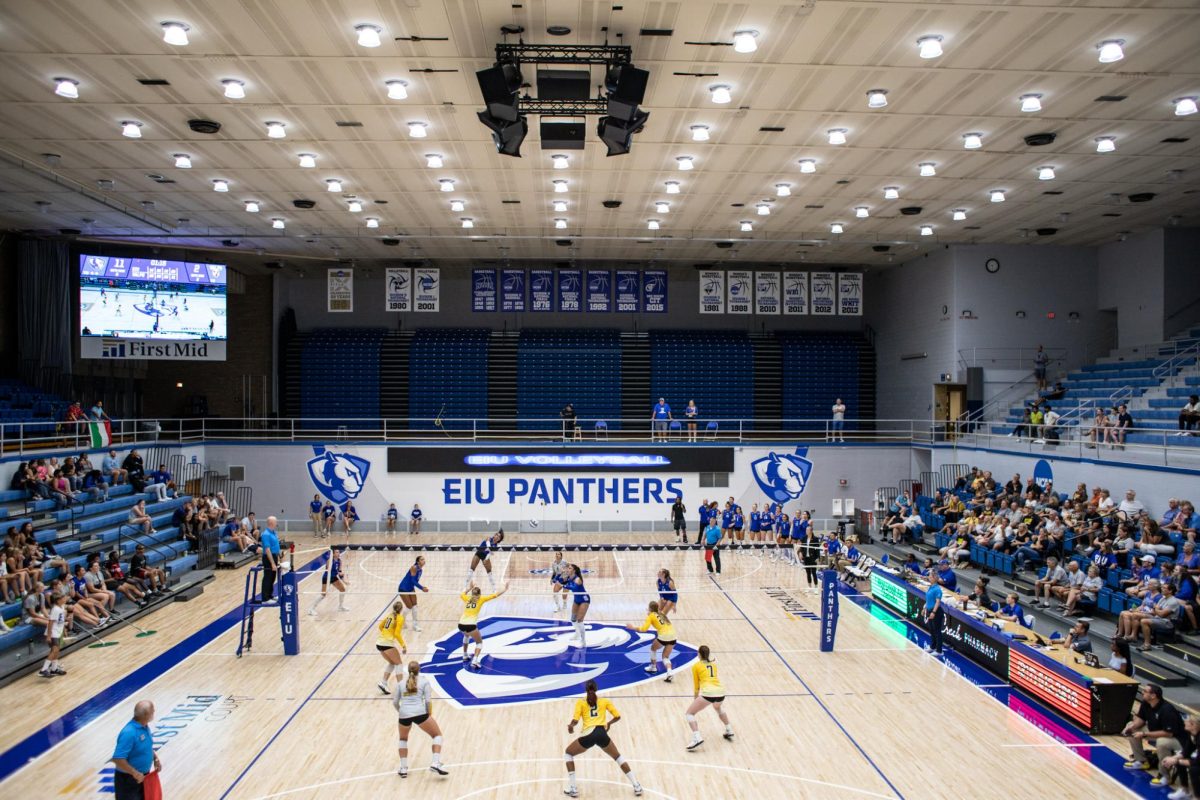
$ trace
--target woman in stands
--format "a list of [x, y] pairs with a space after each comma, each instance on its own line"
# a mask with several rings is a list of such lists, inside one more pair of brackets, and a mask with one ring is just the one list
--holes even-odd
[[658, 650], [663, 649], [662, 657], [664, 668], [667, 673], [666, 682], [672, 681], [670, 673], [672, 668], [670, 657], [677, 640], [674, 628], [666, 613], [660, 609], [660, 604], [656, 601], [651, 601], [648, 606], [648, 614], [641, 627], [627, 625], [627, 629], [645, 633], [652, 628], [656, 631], [656, 636], [650, 647], [650, 662], [644, 671], [652, 675], [658, 673]]
[[463, 636], [463, 659], [464, 663], [468, 661], [467, 651], [469, 643], [472, 639], [475, 643], [474, 657], [470, 659], [470, 668], [477, 671], [481, 669], [482, 649], [482, 636], [478, 628], [478, 619], [484, 605], [503, 594], [509, 588], [507, 583], [492, 595], [482, 595], [481, 589], [473, 584], [470, 584], [467, 591], [460, 595], [460, 599], [464, 602], [464, 609], [460, 619], [458, 627]]
[[389, 682], [393, 676], [399, 678], [400, 666], [402, 662], [401, 656], [407, 653], [406, 645], [402, 635], [404, 623], [404, 604], [396, 600], [392, 606], [391, 613], [385, 616], [378, 625], [379, 636], [375, 645], [386, 663], [381, 681], [376, 685], [384, 695], [391, 694]]
[[472, 581], [477, 567], [482, 563], [485, 569], [491, 588], [495, 591], [495, 584], [492, 574], [491, 554], [493, 549], [503, 541], [505, 535], [502, 527], [496, 534], [483, 540], [476, 549], [471, 561], [465, 586], [469, 587]]
[[667, 569], [663, 568], [658, 571], [657, 578], [657, 588], [659, 595], [658, 607], [664, 615], [672, 613], [677, 607], [678, 592], [673, 578]]
[[65, 583], [62, 579], [55, 579], [51, 585], [51, 598], [63, 594], [67, 599], [67, 607], [68, 614], [71, 618], [94, 628], [104, 624], [108, 621], [102, 618], [94, 602], [90, 602], [83, 596], [74, 591], [74, 584], [73, 579]]
[[1104, 408], [1096, 407], [1091, 429], [1089, 431], [1089, 442], [1086, 446], [1094, 449], [1098, 443], [1102, 444], [1107, 440], [1109, 424], [1108, 418]]
[[449, 775], [441, 762], [442, 732], [436, 720], [432, 719], [432, 687], [428, 680], [420, 674], [420, 665], [416, 660], [408, 662], [406, 679], [398, 682], [393, 700], [393, 705], [399, 716], [399, 749], [400, 764], [398, 773], [402, 779], [408, 776], [408, 740], [411, 729], [414, 724], [432, 738], [432, 755], [430, 771], [442, 776]]
[[338, 611], [343, 612], [348, 611], [344, 604], [347, 583], [344, 571], [345, 567], [345, 556], [347, 552], [345, 548], [330, 548], [329, 569], [322, 571], [321, 578], [322, 587], [320, 595], [314, 602], [308, 612], [310, 616], [317, 616], [317, 608], [326, 597], [330, 584], [338, 590]]
[[568, 796], [579, 797], [575, 773], [574, 757], [583, 753], [592, 747], [598, 746], [617, 763], [632, 785], [634, 796], [641, 796], [643, 791], [630, 766], [620, 754], [616, 746], [611, 740], [608, 732], [612, 725], [621, 719], [619, 712], [609, 699], [597, 697], [598, 687], [595, 681], [589, 680], [585, 686], [586, 694], [585, 699], [577, 700], [572, 718], [568, 725], [568, 733], [573, 735], [576, 723], [582, 723], [581, 735], [566, 748], [564, 758], [568, 776], [568, 785], [564, 792]]
[[711, 705], [726, 728], [722, 737], [729, 741], [735, 737], [728, 716], [722, 708], [726, 693], [719, 676], [717, 666], [711, 656], [710, 648], [706, 645], [701, 645], [698, 651], [699, 658], [693, 663], [692, 671], [694, 694], [694, 699], [684, 715], [692, 732], [692, 740], [686, 749], [693, 750], [699, 747], [703, 742], [695, 715]]
[[49, 616], [49, 606], [44, 584], [40, 581], [34, 581], [32, 590], [27, 594], [22, 602], [22, 624], [39, 626], [47, 629], [50, 623]]
[[27, 593], [29, 589], [29, 582], [27, 574], [22, 568], [12, 572], [10, 565], [17, 563], [16, 558], [16, 548], [7, 547], [0, 557], [0, 590], [3, 596], [3, 602], [7, 604], [14, 601], [14, 597], [19, 598]]
[[148, 605], [144, 592], [136, 580], [126, 576], [120, 564], [117, 551], [113, 550], [105, 564], [104, 569], [107, 579], [114, 582], [115, 588], [136, 604], [143, 607]]
[[698, 410], [694, 400], [689, 400], [687, 407], [685, 409], [684, 414], [687, 421], [688, 437], [688, 442], [697, 442], [697, 436]]
[[421, 578], [425, 564], [425, 558], [418, 555], [412, 566], [407, 570], [398, 586], [399, 598], [408, 611], [413, 623], [413, 627], [416, 632], [422, 632], [418, 620], [417, 598], [416, 590], [426, 592], [430, 590], [419, 582]]
[[1130, 643], [1126, 640], [1118, 637], [1114, 637], [1111, 642], [1110, 653], [1110, 657], [1106, 667], [1119, 672], [1124, 675], [1132, 677], [1133, 672], [1130, 648]]
[[571, 595], [572, 601], [570, 616], [570, 620], [578, 638], [580, 648], [586, 648], [586, 628], [584, 622], [587, 612], [590, 607], [590, 596], [583, 585], [582, 571], [577, 565], [571, 564], [567, 570], [564, 588]]

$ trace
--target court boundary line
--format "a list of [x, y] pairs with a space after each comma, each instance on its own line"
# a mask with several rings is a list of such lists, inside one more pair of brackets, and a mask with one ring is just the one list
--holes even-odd
[[767, 637], [724, 589], [714, 576], [709, 577], [729, 602], [733, 605], [755, 632], [768, 646], [811, 696], [818, 705], [853, 745], [856, 749], [884, 781], [900, 800], [904, 800], [904, 796], [895, 786], [882, 770], [842, 724], [835, 714], [831, 711], [793, 667], [777, 650], [771, 640]]

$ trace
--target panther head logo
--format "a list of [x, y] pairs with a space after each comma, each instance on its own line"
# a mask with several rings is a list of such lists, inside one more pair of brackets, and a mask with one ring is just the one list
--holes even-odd
[[[580, 649], [571, 642], [575, 634], [569, 622], [532, 617], [500, 616], [483, 619], [478, 627], [484, 638], [483, 670], [476, 672], [466, 669], [461, 658], [462, 634], [455, 630], [432, 644], [421, 664], [421, 673], [429, 678], [441, 695], [459, 707], [498, 706], [580, 697], [586, 682], [595, 679], [602, 693], [655, 679], [644, 671], [654, 632], [640, 633], [614, 624], [587, 622], [587, 649]], [[698, 656], [694, 647], [678, 641], [672, 655], [672, 669], [686, 668]]]
[[803, 494], [814, 464], [806, 456], [808, 447], [797, 447], [794, 454], [780, 454], [772, 452], [765, 457], [754, 461], [751, 465], [753, 474], [762, 491], [769, 497], [779, 502], [797, 499]]
[[325, 451], [323, 447], [314, 446], [315, 457], [306, 462], [309, 475], [316, 489], [329, 500], [338, 505], [358, 497], [365, 487], [365, 481], [370, 468], [370, 462], [363, 458], [346, 453], [337, 454]]

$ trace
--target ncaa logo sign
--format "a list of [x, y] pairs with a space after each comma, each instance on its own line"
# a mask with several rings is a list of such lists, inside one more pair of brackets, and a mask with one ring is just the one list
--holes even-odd
[[[587, 622], [587, 649], [580, 649], [570, 622], [531, 617], [497, 616], [480, 621], [479, 629], [484, 639], [483, 669], [477, 672], [467, 669], [461, 657], [462, 634], [454, 631], [433, 644], [421, 666], [421, 674], [426, 675], [444, 697], [459, 707], [501, 706], [578, 697], [588, 679], [596, 681], [602, 693], [654, 680], [663, 674], [649, 675], [643, 670], [649, 663], [649, 647], [654, 638], [653, 632], [641, 633], [619, 625]], [[697, 656], [695, 647], [677, 641], [671, 658], [674, 671], [691, 664]]]
[[347, 453], [336, 454], [324, 450], [322, 446], [314, 446], [315, 457], [306, 462], [309, 476], [318, 492], [332, 502], [339, 505], [349, 500], [357, 498], [364, 488], [370, 465], [369, 460]]
[[1044, 491], [1053, 480], [1053, 472], [1051, 464], [1046, 459], [1042, 459], [1037, 462], [1033, 471], [1033, 482]]
[[752, 472], [759, 486], [767, 496], [780, 503], [797, 499], [803, 494], [814, 463], [806, 458], [808, 447], [797, 447], [794, 454], [780, 454], [772, 452], [765, 457], [751, 462]]

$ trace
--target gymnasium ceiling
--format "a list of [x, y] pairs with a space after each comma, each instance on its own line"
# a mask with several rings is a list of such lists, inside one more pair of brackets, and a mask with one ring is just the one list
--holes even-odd
[[[1200, 95], [1200, 3], [1189, 0], [1076, 0], [925, 2], [898, 0], [679, 0], [0, 0], [0, 227], [11, 230], [80, 230], [85, 237], [231, 251], [306, 263], [311, 259], [541, 259], [859, 263], [882, 264], [954, 242], [1094, 245], [1168, 224], [1200, 225], [1200, 114], [1175, 116], [1173, 99]], [[489, 67], [504, 23], [522, 25], [527, 43], [602, 44], [629, 44], [635, 65], [652, 71], [644, 107], [652, 116], [627, 155], [607, 159], [590, 118], [587, 150], [569, 152], [569, 169], [553, 170], [533, 117], [520, 159], [499, 157], [474, 113], [483, 106], [474, 71]], [[758, 30], [756, 53], [686, 42], [725, 41], [744, 28]], [[179, 20], [190, 26], [188, 46], [165, 44], [161, 22]], [[1099, 64], [1096, 45], [1107, 39], [1124, 39], [1124, 60]], [[383, 46], [367, 48], [356, 43], [356, 24], [380, 25]], [[917, 38], [942, 35], [944, 55], [920, 59]], [[55, 77], [78, 80], [78, 100], [55, 96]], [[221, 123], [217, 135], [194, 134], [186, 123], [196, 117]], [[388, 99], [384, 81], [407, 80], [407, 100]], [[221, 81], [244, 81], [245, 99], [226, 99]], [[712, 84], [730, 85], [732, 103], [711, 103]], [[1041, 94], [1042, 111], [1023, 113], [1018, 97]], [[867, 108], [867, 91], [887, 89], [886, 108]], [[1053, 145], [1027, 147], [1025, 135], [1055, 132]], [[140, 140], [121, 136], [125, 120], [142, 122]], [[286, 139], [267, 138], [267, 121], [285, 122]], [[1098, 136], [1116, 136], [1114, 153], [1096, 154]], [[428, 123], [428, 138], [410, 139], [408, 122]], [[966, 151], [962, 136], [982, 132], [983, 148]], [[690, 127], [709, 125], [710, 141], [692, 142]], [[826, 142], [832, 128], [846, 128], [846, 145]], [[918, 163], [935, 162], [936, 177], [918, 177]], [[317, 155], [316, 169], [297, 166], [301, 153]], [[1037, 167], [1054, 166], [1055, 180], [1038, 181]], [[802, 158], [816, 159], [816, 174], [801, 174]], [[427, 153], [442, 154], [444, 167], [427, 168]], [[567, 194], [551, 193], [556, 178], [570, 180]], [[685, 154], [696, 161], [690, 173], [675, 168]], [[438, 191], [442, 177], [456, 180], [453, 194]], [[292, 207], [300, 197], [317, 201], [312, 211]], [[331, 177], [343, 181], [342, 194], [325, 191]], [[360, 214], [347, 210], [351, 194], [366, 206]], [[191, 169], [175, 168], [178, 153], [190, 155]], [[1005, 203], [988, 202], [992, 189], [1006, 190]], [[680, 194], [664, 194], [667, 180], [681, 181]], [[568, 26], [570, 35], [550, 37], [550, 25]], [[900, 200], [884, 200], [886, 186], [899, 187]], [[227, 194], [212, 191], [216, 179], [230, 181]], [[551, 201], [567, 199], [566, 213], [552, 212]], [[779, 183], [790, 184], [791, 197], [775, 197]], [[464, 200], [465, 212], [451, 212], [450, 199]], [[921, 206], [918, 216], [900, 215], [903, 206]], [[967, 221], [952, 221], [953, 209], [966, 209]], [[1138, 193], [1154, 193], [1150, 202], [1129, 202]], [[248, 199], [261, 204], [257, 215], [243, 209]], [[755, 213], [760, 202], [771, 203], [769, 217]]]

